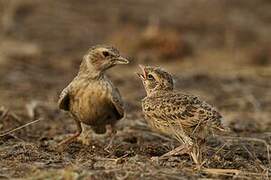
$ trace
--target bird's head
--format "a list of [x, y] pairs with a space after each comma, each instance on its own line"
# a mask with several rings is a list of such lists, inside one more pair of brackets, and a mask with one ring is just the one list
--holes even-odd
[[156, 67], [139, 65], [140, 69], [141, 69], [142, 73], [138, 73], [138, 75], [142, 81], [145, 89], [147, 93], [147, 95], [150, 95], [155, 92], [164, 91], [172, 91], [174, 86], [172, 75], [165, 71], [160, 68]]
[[98, 45], [90, 48], [88, 52], [84, 57], [83, 61], [80, 68], [90, 73], [96, 74], [100, 75], [102, 73], [106, 70], [116, 65], [121, 64], [128, 64], [129, 62], [126, 58], [122, 57], [117, 49], [111, 46]]

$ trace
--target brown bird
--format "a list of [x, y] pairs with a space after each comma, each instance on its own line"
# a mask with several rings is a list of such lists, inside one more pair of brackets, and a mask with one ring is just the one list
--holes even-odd
[[200, 146], [204, 146], [204, 140], [215, 131], [218, 130], [224, 131], [221, 121], [222, 121], [222, 117], [218, 111], [213, 107], [200, 99], [196, 96], [187, 94], [174, 90], [174, 85], [172, 75], [160, 68], [140, 65], [142, 72], [138, 74], [143, 83], [147, 96], [142, 101], [143, 112], [148, 123], [151, 128], [156, 131], [175, 138], [179, 141], [183, 143], [183, 145], [164, 155], [166, 156], [175, 154], [179, 151], [183, 150], [183, 153], [189, 153], [197, 165], [200, 164], [201, 156]]
[[60, 109], [70, 112], [76, 123], [77, 127], [77, 131], [74, 135], [59, 143], [59, 147], [72, 141], [80, 135], [82, 131], [82, 123], [91, 127], [95, 133], [102, 134], [106, 133], [107, 129], [111, 131], [108, 133], [114, 134], [114, 124], [124, 116], [124, 110], [122, 98], [118, 90], [106, 76], [104, 71], [114, 66], [120, 64], [129, 64], [128, 60], [120, 55], [119, 51], [113, 47], [99, 45], [90, 48], [87, 54], [83, 58], [78, 74], [66, 88], [61, 92], [58, 104]]

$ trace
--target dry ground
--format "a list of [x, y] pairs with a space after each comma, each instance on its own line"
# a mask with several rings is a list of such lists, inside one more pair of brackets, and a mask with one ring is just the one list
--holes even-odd
[[[42, 120], [16, 132], [0, 137], [0, 179], [126, 179], [196, 179], [200, 178], [229, 179], [266, 179], [270, 178], [271, 159], [269, 154], [271, 142], [271, 38], [270, 13], [271, 3], [267, 0], [249, 0], [195, 1], [159, 1], [108, 1], [62, 0], [58, 1], [10, 0], [2, 0], [0, 6], [1, 23], [0, 34], [0, 134], [38, 118]], [[151, 132], [146, 125], [141, 113], [140, 102], [145, 94], [141, 84], [133, 72], [137, 71], [137, 63], [160, 65], [175, 75], [176, 87], [180, 90], [198, 95], [219, 109], [225, 118], [225, 124], [233, 131], [225, 136], [210, 137], [205, 155], [208, 160], [201, 171], [197, 171], [189, 156], [178, 156], [163, 160], [155, 159], [179, 144], [171, 139]], [[98, 43], [111, 44], [118, 47], [124, 54], [133, 60], [129, 66], [116, 67], [108, 73], [121, 92], [126, 103], [127, 115], [118, 125], [118, 133], [112, 149], [108, 151], [103, 150], [110, 139], [93, 134], [93, 143], [89, 146], [74, 141], [64, 152], [57, 152], [54, 148], [57, 142], [76, 130], [73, 120], [65, 113], [58, 110], [56, 104], [58, 95], [77, 72], [82, 56], [90, 46]]]

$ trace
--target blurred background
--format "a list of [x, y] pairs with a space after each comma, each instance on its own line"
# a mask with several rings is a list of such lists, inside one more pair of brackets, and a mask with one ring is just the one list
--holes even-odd
[[[129, 1], [63, 0], [56, 1], [52, 0], [1, 0], [0, 9], [1, 24], [0, 29], [0, 99], [1, 105], [8, 106], [15, 110], [21, 110], [24, 102], [39, 100], [55, 103], [60, 92], [76, 74], [83, 55], [92, 45], [101, 44], [108, 44], [117, 47], [123, 55], [133, 60], [129, 66], [117, 67], [109, 73], [123, 92], [125, 97], [130, 103], [138, 105], [140, 99], [144, 94], [143, 88], [133, 72], [137, 71], [137, 63], [161, 66], [174, 74], [176, 78], [177, 88], [201, 95], [218, 106], [222, 106], [222, 110], [237, 106], [244, 111], [266, 110], [270, 112], [271, 40], [271, 4], [269, 0], [220, 0], [199, 0], [181, 1], [177, 0], [163, 1], [127, 0]], [[131, 83], [130, 79], [135, 81]]]
[[[28, 141], [38, 141], [38, 137], [52, 138], [76, 130], [71, 118], [57, 110], [56, 104], [59, 93], [73, 78], [76, 74], [83, 56], [92, 45], [101, 44], [107, 44], [117, 47], [123, 55], [131, 59], [131, 64], [111, 69], [108, 74], [124, 96], [127, 108], [127, 120], [120, 123], [121, 127], [128, 127], [138, 120], [144, 122], [141, 114], [140, 100], [146, 95], [140, 82], [134, 72], [138, 71], [137, 63], [160, 66], [174, 74], [177, 89], [201, 96], [201, 98], [216, 106], [222, 113], [225, 118], [225, 124], [239, 135], [251, 135], [255, 136], [271, 130], [271, 6], [271, 0], [170, 0], [166, 1], [162, 0], [65, 0], [0, 0], [0, 106], [2, 110], [2, 116], [7, 109], [16, 115], [18, 119], [0, 120], [0, 133], [29, 121], [34, 107], [41, 115], [48, 119], [47, 124], [42, 121], [39, 125], [31, 126], [21, 137]], [[44, 106], [46, 110], [37, 110], [37, 104]], [[67, 122], [64, 128], [62, 122]]]

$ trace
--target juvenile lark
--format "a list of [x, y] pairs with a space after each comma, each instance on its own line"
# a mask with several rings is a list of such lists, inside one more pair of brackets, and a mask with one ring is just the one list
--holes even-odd
[[124, 117], [124, 113], [123, 102], [120, 94], [118, 90], [106, 76], [104, 71], [114, 66], [120, 64], [127, 64], [130, 62], [121, 56], [118, 50], [113, 47], [105, 46], [93, 46], [83, 58], [78, 74], [66, 88], [61, 93], [58, 103], [60, 109], [70, 112], [76, 123], [77, 127], [77, 132], [72, 136], [61, 142], [59, 145], [68, 144], [80, 135], [82, 131], [82, 123], [91, 127], [95, 133], [101, 134], [105, 133], [107, 129], [110, 130], [110, 133], [114, 133], [114, 126], [117, 121]]
[[221, 125], [222, 116], [210, 105], [195, 96], [182, 93], [183, 92], [174, 91], [174, 85], [172, 77], [170, 74], [159, 68], [147, 66], [148, 67], [140, 66], [143, 72], [138, 74], [142, 81], [147, 94], [147, 95], [142, 101], [143, 112], [148, 123], [151, 128], [156, 131], [173, 137], [185, 144], [166, 154], [167, 155], [172, 155], [181, 150], [185, 149], [187, 154], [189, 152], [196, 164], [199, 164], [201, 156], [200, 148], [204, 143], [205, 138], [217, 130], [223, 130], [222, 123]]

